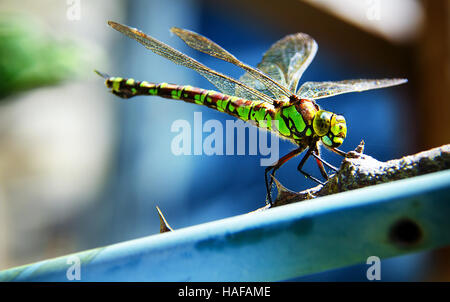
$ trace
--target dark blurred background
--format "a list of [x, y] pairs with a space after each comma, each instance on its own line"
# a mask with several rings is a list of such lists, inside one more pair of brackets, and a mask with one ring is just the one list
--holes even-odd
[[[109, 28], [105, 22], [112, 20], [136, 27], [221, 72], [237, 78], [244, 73], [236, 67], [190, 49], [168, 31], [173, 26], [190, 29], [210, 38], [250, 65], [257, 65], [265, 52], [274, 42], [288, 34], [299, 32], [309, 33], [318, 43], [320, 51], [300, 81], [319, 81], [364, 78], [405, 77], [410, 81], [403, 86], [339, 96], [319, 101], [322, 108], [345, 115], [348, 126], [348, 136], [341, 149], [352, 150], [363, 138], [366, 144], [366, 153], [383, 161], [414, 153], [450, 142], [450, 32], [450, 2], [446, 0], [350, 0], [204, 1], [200, 0], [120, 1], [10, 1], [0, 3], [0, 84], [0, 269], [158, 233], [159, 221], [155, 207], [159, 206], [174, 229], [246, 213], [264, 205], [265, 195], [264, 178], [259, 156], [174, 156], [169, 148], [176, 134], [170, 131], [172, 123], [179, 118], [193, 123], [194, 112], [201, 112], [204, 120], [215, 119], [225, 123], [229, 116], [203, 107], [152, 97], [141, 97], [126, 102], [108, 93], [101, 78], [93, 73], [94, 68], [115, 76], [129, 77], [152, 82], [167, 82], [215, 89], [210, 83], [194, 72], [155, 55], [136, 42]], [[382, 281], [450, 280], [450, 250], [445, 248], [438, 251], [409, 255], [383, 261]], [[296, 171], [296, 159], [286, 164], [277, 174], [280, 182], [292, 190], [301, 190], [315, 185]], [[366, 264], [301, 278], [297, 280], [365, 280]], [[294, 148], [289, 142], [280, 141], [280, 157]], [[339, 165], [340, 158], [326, 151], [324, 155], [332, 164]], [[307, 171], [318, 172], [311, 160], [306, 166]]]

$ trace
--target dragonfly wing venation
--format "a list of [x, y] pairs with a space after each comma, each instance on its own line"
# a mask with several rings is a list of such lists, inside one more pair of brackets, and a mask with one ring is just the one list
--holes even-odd
[[[257, 67], [260, 70], [279, 83], [283, 86], [288, 88], [291, 93], [295, 93], [299, 81], [304, 72], [313, 60], [318, 49], [317, 43], [309, 35], [302, 33], [289, 35], [272, 45], [270, 49], [265, 53], [261, 62]], [[246, 74], [239, 79], [244, 83], [258, 89], [258, 84]]]
[[170, 30], [179, 37], [188, 45], [192, 48], [217, 58], [233, 64], [246, 70], [248, 75], [249, 75], [255, 80], [254, 85], [248, 85], [254, 88], [258, 87], [259, 91], [269, 95], [271, 97], [277, 99], [282, 99], [285, 97], [289, 97], [292, 93], [285, 87], [281, 85], [261, 71], [250, 66], [237, 59], [237, 58], [219, 45], [207, 38], [201, 35], [191, 31], [174, 27]]
[[305, 82], [298, 90], [297, 94], [300, 98], [309, 99], [317, 99], [324, 98], [346, 93], [363, 91], [393, 86], [405, 83], [408, 80], [404, 79], [357, 79], [332, 82], [334, 81], [322, 82]]
[[175, 27], [171, 27], [171, 32], [175, 34], [179, 37], [188, 45], [192, 48], [220, 59], [232, 63], [238, 60], [230, 53], [217, 44], [205, 37], [192, 31], [179, 28]]
[[209, 68], [197, 61], [164, 43], [136, 29], [115, 22], [109, 21], [108, 24], [115, 29], [140, 43], [153, 52], [170, 60], [175, 63], [197, 71], [219, 89], [222, 93], [243, 98], [250, 100], [258, 100], [273, 103], [273, 99], [262, 93], [232, 78], [222, 74]]
[[[251, 87], [275, 99], [279, 100], [283, 100], [285, 95], [283, 94], [275, 93], [271, 90], [263, 83], [252, 75], [251, 73], [247, 72], [239, 78], [239, 81], [250, 87]], [[272, 78], [278, 78], [283, 79], [281, 70], [276, 70], [272, 71], [269, 69], [265, 70], [261, 69], [260, 70]], [[285, 87], [287, 87], [287, 86], [284, 81], [280, 81], [279, 84]]]

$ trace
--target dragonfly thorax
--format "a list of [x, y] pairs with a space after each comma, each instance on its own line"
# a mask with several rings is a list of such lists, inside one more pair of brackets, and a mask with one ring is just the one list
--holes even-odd
[[315, 115], [313, 122], [313, 129], [316, 135], [320, 137], [323, 143], [327, 146], [332, 148], [339, 147], [343, 142], [347, 134], [347, 130], [345, 118], [341, 115], [337, 115], [331, 112], [323, 110], [318, 110]]

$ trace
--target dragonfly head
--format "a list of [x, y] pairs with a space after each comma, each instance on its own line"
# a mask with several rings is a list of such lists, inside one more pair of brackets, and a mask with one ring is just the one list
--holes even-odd
[[316, 135], [320, 137], [323, 143], [327, 146], [331, 148], [339, 147], [343, 142], [346, 136], [347, 132], [346, 122], [344, 117], [325, 110], [320, 110], [315, 113], [313, 124], [313, 129]]

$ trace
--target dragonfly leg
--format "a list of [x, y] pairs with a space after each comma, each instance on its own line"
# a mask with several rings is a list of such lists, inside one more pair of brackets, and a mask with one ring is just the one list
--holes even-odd
[[316, 150], [311, 153], [315, 158], [315, 160], [320, 172], [324, 179], [328, 180], [328, 174], [324, 166], [323, 162], [326, 162], [320, 158], [320, 152], [316, 145]]
[[[313, 148], [309, 148], [307, 152], [300, 162], [297, 168], [299, 172], [300, 172], [306, 176], [319, 184], [324, 185], [324, 183], [315, 177], [304, 171], [302, 169], [306, 161], [309, 157], [314, 151], [314, 149]], [[325, 178], [328, 179], [328, 176]]]
[[343, 156], [341, 157], [346, 157], [347, 153], [343, 151], [336, 148], [329, 148], [330, 150], [338, 154], [339, 155]]
[[324, 179], [328, 180], [328, 174], [325, 169], [323, 163], [318, 159], [314, 153], [312, 153], [316, 158], [316, 162], [320, 172]]
[[[270, 205], [271, 203], [272, 205], [271, 189], [273, 184], [273, 176], [274, 178], [276, 172], [281, 166], [294, 157], [300, 153], [303, 152], [304, 148], [300, 147], [290, 152], [281, 158], [273, 165], [272, 166], [268, 166], [265, 170], [265, 181], [267, 193], [267, 199]], [[271, 176], [270, 179], [268, 178], [269, 172]]]
[[322, 158], [320, 152], [318, 148], [317, 148], [315, 152], [312, 153], [312, 154], [315, 158], [320, 170], [321, 170], [322, 175], [327, 179], [328, 178], [324, 176], [322, 171], [324, 170], [323, 164], [332, 170], [336, 172], [339, 170], [334, 166], [330, 164]]

